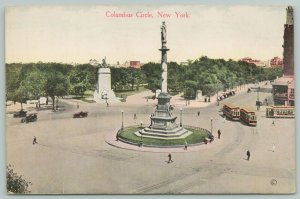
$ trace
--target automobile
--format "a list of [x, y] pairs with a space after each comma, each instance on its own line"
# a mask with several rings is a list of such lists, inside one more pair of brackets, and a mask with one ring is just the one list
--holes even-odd
[[88, 116], [88, 112], [81, 111], [79, 112], [78, 112], [74, 114], [73, 113], [73, 118], [80, 118], [87, 117]]
[[29, 114], [24, 118], [20, 120], [22, 121], [20, 122], [24, 123], [27, 122], [25, 123], [33, 122], [37, 120], [37, 113], [31, 113]]
[[26, 117], [27, 111], [21, 110], [13, 114], [13, 117]]

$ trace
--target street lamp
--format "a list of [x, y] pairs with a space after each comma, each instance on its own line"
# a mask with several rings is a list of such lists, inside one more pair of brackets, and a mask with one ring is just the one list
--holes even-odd
[[180, 127], [182, 127], [182, 108], [180, 108]]
[[124, 112], [125, 111], [121, 110], [122, 116], [122, 120], [121, 129], [123, 130], [124, 127], [123, 122], [123, 116]]
[[212, 128], [213, 122], [213, 118], [211, 116], [210, 120], [211, 118], [211, 135], [213, 132], [213, 126]]
[[259, 100], [259, 93], [260, 87], [258, 87], [257, 90], [257, 102], [256, 100], [257, 110], [261, 109], [260, 108], [260, 106], [261, 104]]

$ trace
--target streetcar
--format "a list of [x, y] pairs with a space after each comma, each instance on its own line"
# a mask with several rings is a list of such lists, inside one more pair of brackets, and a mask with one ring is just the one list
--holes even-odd
[[223, 107], [223, 114], [225, 117], [230, 119], [236, 121], [240, 120], [240, 108], [229, 104], [225, 104]]
[[294, 106], [273, 106], [271, 107], [267, 107], [266, 110], [266, 117], [269, 118], [294, 118], [295, 116], [295, 111]]
[[254, 111], [244, 108], [240, 109], [240, 118], [241, 122], [242, 122], [250, 126], [257, 126], [257, 118]]

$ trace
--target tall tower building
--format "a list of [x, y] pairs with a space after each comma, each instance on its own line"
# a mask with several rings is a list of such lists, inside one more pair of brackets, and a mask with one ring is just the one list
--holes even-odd
[[294, 78], [294, 28], [293, 13], [293, 9], [290, 5], [286, 9], [287, 13], [286, 18], [286, 24], [284, 24], [284, 34], [283, 39], [284, 37], [283, 51], [284, 49], [283, 56], [283, 76], [277, 79], [272, 83], [273, 89], [273, 93], [274, 105], [293, 106], [294, 106], [295, 95], [294, 94], [295, 83]]
[[289, 5], [286, 9], [287, 13], [286, 20], [286, 24], [284, 24], [284, 39], [283, 50], [284, 48], [283, 57], [283, 62], [284, 68], [283, 66], [284, 72], [283, 70], [284, 76], [293, 76], [294, 74], [294, 27], [293, 12], [293, 8], [290, 6]]

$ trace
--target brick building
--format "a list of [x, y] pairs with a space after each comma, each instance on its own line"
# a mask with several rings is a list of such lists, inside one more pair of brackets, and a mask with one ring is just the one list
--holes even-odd
[[270, 67], [275, 68], [282, 68], [283, 66], [283, 59], [282, 59], [278, 57], [275, 57], [271, 59], [270, 62]]

